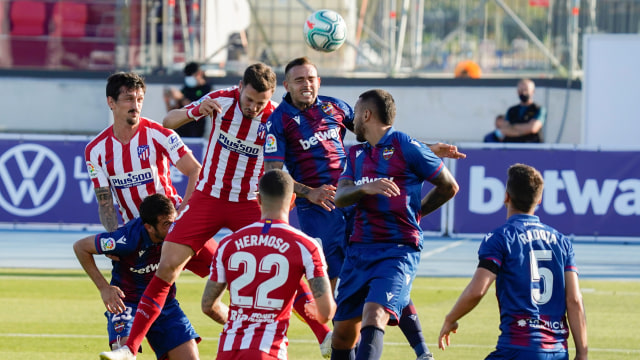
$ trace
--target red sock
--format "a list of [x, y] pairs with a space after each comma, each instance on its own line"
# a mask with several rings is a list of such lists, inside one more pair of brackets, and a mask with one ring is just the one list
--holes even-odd
[[158, 277], [154, 276], [147, 286], [139, 302], [130, 333], [129, 337], [126, 344], [133, 354], [137, 354], [139, 348], [150, 327], [160, 314], [165, 302], [170, 289], [171, 285]]
[[294, 302], [293, 306], [296, 311], [301, 318], [306, 322], [313, 332], [317, 339], [320, 344], [323, 342], [326, 336], [331, 330], [326, 324], [322, 324], [315, 320], [310, 319], [306, 314], [304, 310], [304, 306], [306, 303], [314, 301], [311, 291], [304, 279], [301, 279]]

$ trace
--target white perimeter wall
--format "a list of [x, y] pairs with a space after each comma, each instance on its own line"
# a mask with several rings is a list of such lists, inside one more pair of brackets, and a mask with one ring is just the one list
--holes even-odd
[[[432, 141], [437, 140], [451, 142], [480, 142], [486, 133], [493, 129], [495, 116], [506, 111], [508, 107], [518, 102], [514, 81], [514, 86], [496, 87], [469, 87], [371, 86], [321, 86], [321, 93], [341, 98], [353, 105], [361, 92], [374, 87], [381, 87], [391, 92], [396, 100], [398, 112], [396, 127], [420, 139]], [[98, 133], [111, 123], [111, 113], [106, 104], [105, 80], [65, 79], [41, 79], [6, 77], [0, 79], [0, 132]], [[535, 100], [547, 108], [547, 122], [545, 126], [545, 140], [550, 143], [580, 144], [582, 131], [582, 95], [580, 90], [569, 90], [537, 86]], [[164, 84], [148, 84], [142, 115], [160, 122], [165, 114], [162, 92]], [[284, 88], [279, 84], [273, 99], [280, 102]], [[236, 84], [224, 84], [215, 82], [215, 89]], [[557, 140], [564, 117], [564, 127], [561, 138]]]

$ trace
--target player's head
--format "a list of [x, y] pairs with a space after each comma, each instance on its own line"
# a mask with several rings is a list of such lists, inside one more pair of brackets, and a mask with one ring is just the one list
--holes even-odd
[[[375, 122], [370, 125], [376, 126], [377, 125], [388, 126], [393, 125], [396, 113], [395, 101], [390, 93], [381, 89], [373, 89], [365, 92], [360, 95], [354, 109], [354, 131], [358, 141], [366, 141], [365, 135], [366, 131], [366, 127], [365, 123], [368, 123], [371, 118]], [[376, 125], [375, 121], [379, 122]]]
[[297, 108], [304, 110], [310, 107], [316, 101], [321, 81], [315, 65], [306, 57], [301, 57], [293, 60], [288, 63], [285, 68], [285, 79], [283, 85], [288, 93], [292, 104]]
[[276, 88], [276, 75], [270, 67], [261, 63], [256, 63], [246, 68], [243, 77], [239, 85], [240, 95], [240, 106], [244, 116], [250, 118], [254, 118], [262, 113], [262, 112], [268, 104]]
[[265, 172], [259, 181], [259, 187], [258, 198], [263, 214], [268, 213], [277, 213], [283, 211], [289, 211], [295, 196], [293, 189], [293, 179], [287, 172], [279, 169], [273, 169]]
[[183, 72], [185, 76], [184, 82], [187, 87], [195, 87], [206, 82], [204, 76], [204, 72], [200, 69], [200, 65], [196, 62], [190, 62], [185, 65]]
[[113, 113], [115, 121], [125, 120], [129, 125], [134, 125], [138, 123], [140, 116], [146, 90], [146, 86], [144, 80], [140, 75], [130, 72], [119, 72], [109, 76], [106, 87], [107, 103]]
[[528, 213], [533, 213], [537, 204], [541, 201], [544, 184], [543, 178], [539, 171], [532, 167], [524, 164], [517, 163], [511, 166], [508, 170], [508, 176], [506, 190], [506, 201], [510, 202], [512, 207], [521, 212]]
[[160, 240], [164, 240], [170, 227], [175, 220], [176, 214], [175, 206], [167, 196], [162, 194], [157, 193], [145, 197], [139, 207], [140, 217], [145, 227], [152, 239]]
[[518, 83], [517, 90], [519, 98], [522, 103], [531, 103], [535, 90], [535, 83], [530, 79], [521, 79]]

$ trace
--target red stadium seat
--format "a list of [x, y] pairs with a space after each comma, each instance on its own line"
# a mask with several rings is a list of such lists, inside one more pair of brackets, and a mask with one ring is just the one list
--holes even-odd
[[53, 34], [51, 35], [67, 38], [80, 38], [86, 36], [86, 28], [88, 15], [87, 6], [85, 3], [80, 3], [65, 1], [54, 3], [53, 10]]
[[46, 14], [45, 3], [41, 2], [26, 0], [20, 0], [12, 2], [10, 13], [11, 29], [10, 34], [16, 36], [40, 36], [45, 34], [45, 26]]
[[47, 40], [44, 36], [46, 33], [46, 10], [44, 2], [25, 0], [16, 0], [11, 5], [9, 16], [10, 21], [11, 49], [12, 60], [13, 66], [19, 67], [23, 66], [36, 67], [43, 67], [47, 62]]

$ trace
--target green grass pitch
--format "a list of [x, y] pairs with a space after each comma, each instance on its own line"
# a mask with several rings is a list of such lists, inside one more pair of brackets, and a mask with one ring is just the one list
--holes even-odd
[[[46, 270], [0, 269], [0, 359], [38, 360], [43, 359], [98, 359], [98, 353], [107, 350], [106, 321], [103, 315], [104, 308], [98, 292], [88, 277], [80, 270]], [[422, 322], [427, 343], [438, 360], [454, 359], [458, 360], [481, 359], [494, 349], [498, 333], [498, 311], [493, 289], [473, 312], [461, 320], [458, 334], [453, 334], [451, 347], [444, 351], [437, 349], [436, 341], [443, 318], [468, 282], [467, 278], [422, 278], [415, 280], [412, 296]], [[611, 360], [640, 359], [640, 281], [615, 281], [581, 280], [587, 314], [589, 336], [590, 358]], [[178, 280], [178, 298], [188, 316], [203, 339], [199, 346], [201, 359], [214, 359], [221, 326], [208, 319], [200, 311], [200, 297], [206, 281], [186, 272]], [[320, 359], [319, 347], [311, 331], [294, 316], [288, 335], [290, 339], [289, 358], [293, 360]], [[389, 326], [386, 331], [383, 359], [416, 359], [398, 327]], [[142, 347], [147, 350], [137, 357], [141, 360], [155, 360], [145, 340]], [[570, 343], [570, 354], [573, 355], [573, 347]]]

